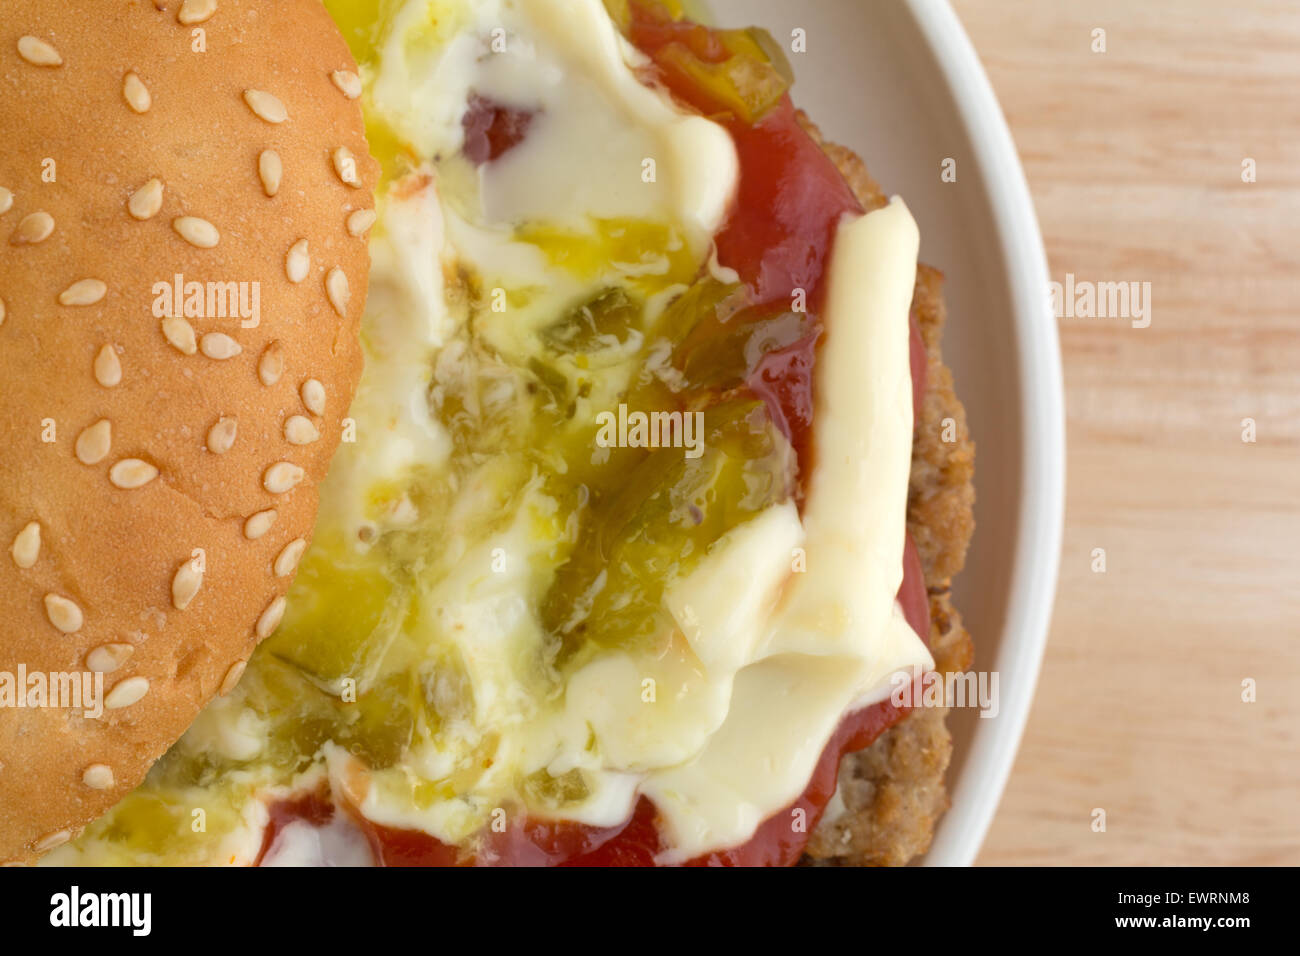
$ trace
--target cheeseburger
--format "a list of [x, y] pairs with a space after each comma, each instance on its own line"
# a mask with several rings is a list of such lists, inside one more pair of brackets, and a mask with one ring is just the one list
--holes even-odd
[[917, 262], [920, 233], [903, 199], [886, 195], [852, 152], [826, 142], [789, 96], [793, 77], [781, 45], [761, 30], [709, 27], [674, 0], [101, 0], [72, 10], [53, 0], [8, 0], [0, 17], [0, 67], [11, 93], [0, 102], [0, 226], [8, 242], [0, 262], [0, 532], [12, 546], [0, 572], [0, 671], [27, 675], [0, 685], [0, 859], [83, 865], [898, 865], [924, 853], [946, 801], [947, 712], [907, 693], [923, 676], [967, 669], [972, 645], [948, 593], [972, 532], [972, 446], [942, 353], [942, 275]]

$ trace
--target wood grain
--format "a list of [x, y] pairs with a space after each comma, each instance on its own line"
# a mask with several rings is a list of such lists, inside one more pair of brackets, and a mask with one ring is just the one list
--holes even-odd
[[[1063, 319], [1060, 323], [1067, 389], [1068, 503], [1060, 585], [1050, 643], [1029, 724], [1009, 786], [978, 862], [985, 864], [1300, 864], [1300, 6], [1288, 0], [1133, 2], [1126, 0], [957, 0], [954, 4], [989, 72], [1020, 149], [1045, 236], [1053, 279], [1151, 282], [1151, 325], [1139, 330], [1123, 319]], [[1106, 29], [1106, 53], [1092, 53], [1093, 28]], [[1244, 418], [1256, 420], [1257, 442], [1242, 442]], [[1242, 702], [1242, 681], [1256, 681], [1257, 702]], [[1245, 158], [1255, 159], [1257, 182], [1241, 181]], [[1094, 548], [1105, 548], [1106, 572], [1091, 570]], [[1106, 810], [1106, 832], [1092, 830], [1093, 809]]]

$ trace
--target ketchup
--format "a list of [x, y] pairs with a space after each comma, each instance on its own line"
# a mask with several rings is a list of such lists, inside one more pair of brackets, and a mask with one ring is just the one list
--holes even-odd
[[[748, 290], [748, 307], [740, 314], [761, 317], [789, 309], [798, 291], [812, 320], [807, 336], [764, 356], [745, 381], [795, 447], [803, 475], [810, 472], [813, 449], [813, 375], [817, 351], [824, 337], [820, 315], [825, 303], [830, 252], [841, 219], [864, 211], [831, 160], [800, 125], [788, 94], [752, 125], [718, 112], [710, 96], [683, 74], [657, 63], [656, 54], [672, 43], [684, 46], [703, 61], [718, 62], [729, 55], [712, 30], [697, 24], [665, 18], [633, 0], [629, 39], [658, 65], [651, 78], [667, 87], [674, 96], [726, 126], [735, 143], [741, 171], [733, 214], [716, 238], [719, 263], [735, 270]], [[554, 865], [559, 866], [653, 866], [662, 846], [654, 804], [642, 796], [628, 821], [610, 828], [528, 819], [509, 825], [504, 832], [485, 832], [468, 848], [452, 847], [425, 833], [384, 827], [348, 811], [367, 836], [377, 863], [388, 866]], [[688, 861], [689, 866], [784, 866], [796, 864], [835, 789], [842, 756], [865, 748], [908, 712], [887, 700], [846, 715], [824, 749], [802, 794], [789, 806], [767, 818], [745, 844]], [[491, 161], [522, 139], [531, 118], [475, 98], [465, 121], [467, 156], [476, 163]], [[930, 632], [929, 601], [918, 553], [909, 536], [905, 542], [899, 601], [907, 621], [927, 645]], [[909, 320], [914, 416], [919, 413], [926, 386], [926, 352], [914, 315]], [[277, 831], [296, 811], [288, 803], [272, 808], [272, 826]], [[304, 806], [318, 816], [319, 802]], [[269, 830], [264, 852], [275, 836]]]
[[284, 799], [271, 804], [269, 808], [269, 818], [255, 865], [261, 865], [280, 833], [293, 822], [302, 821], [318, 828], [326, 826], [333, 818], [335, 810], [328, 793], [318, 790]]
[[474, 165], [478, 166], [495, 160], [523, 140], [533, 119], [534, 113], [507, 107], [476, 94], [472, 94], [469, 101], [469, 108], [462, 120], [464, 135], [463, 153]]
[[[628, 39], [657, 64], [652, 79], [662, 84], [678, 99], [724, 126], [733, 138], [739, 161], [739, 180], [733, 213], [716, 238], [719, 263], [736, 271], [747, 288], [750, 306], [734, 318], [759, 317], [791, 308], [800, 292], [803, 306], [814, 320], [811, 331], [802, 339], [764, 356], [747, 380], [748, 388], [765, 401], [772, 419], [790, 441], [798, 457], [801, 474], [810, 474], [813, 464], [813, 371], [821, 337], [820, 314], [824, 308], [831, 251], [840, 222], [846, 215], [859, 216], [864, 210], [832, 161], [800, 124], [788, 94], [755, 123], [746, 123], [730, 113], [720, 112], [712, 95], [660, 53], [669, 48], [682, 46], [703, 62], [721, 62], [730, 54], [715, 32], [697, 23], [669, 18], [654, 6], [632, 3]], [[923, 393], [926, 354], [914, 319], [911, 323], [911, 357], [915, 416]]]

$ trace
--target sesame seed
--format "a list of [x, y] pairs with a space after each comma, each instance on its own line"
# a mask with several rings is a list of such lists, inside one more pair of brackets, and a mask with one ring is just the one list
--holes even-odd
[[297, 241], [290, 248], [286, 257], [286, 273], [288, 280], [298, 285], [307, 278], [310, 268], [310, 261], [308, 240], [304, 238]]
[[208, 249], [215, 247], [219, 243], [220, 235], [215, 226], [208, 221], [201, 218], [186, 216], [173, 220], [173, 226], [176, 232], [186, 241], [198, 248]]
[[177, 610], [185, 610], [197, 594], [202, 584], [204, 572], [196, 568], [194, 560], [190, 558], [182, 564], [173, 577], [171, 588], [173, 604]]
[[130, 108], [138, 114], [143, 114], [149, 110], [152, 102], [150, 93], [145, 85], [134, 71], [125, 74], [123, 82], [123, 96]]
[[2, 326], [5, 320], [7, 311], [3, 299], [0, 299], [0, 326]]
[[149, 680], [142, 676], [135, 676], [126, 679], [115, 685], [104, 698], [104, 705], [106, 709], [120, 709], [133, 705], [145, 696], [149, 689]]
[[18, 39], [18, 52], [23, 59], [32, 65], [44, 67], [57, 67], [63, 63], [62, 57], [52, 45], [31, 35], [24, 35]]
[[39, 853], [43, 853], [62, 845], [68, 842], [71, 838], [71, 830], [65, 829], [48, 834], [42, 838], [34, 845], [34, 850]]
[[216, 360], [226, 360], [237, 356], [242, 353], [242, 348], [236, 340], [224, 333], [207, 333], [202, 336], [200, 344], [201, 351], [206, 357]]
[[26, 216], [21, 220], [11, 237], [10, 242], [15, 245], [34, 244], [42, 242], [52, 234], [55, 224], [52, 216], [45, 211], [37, 211]]
[[13, 193], [7, 188], [0, 187], [0, 216], [6, 213], [12, 208], [13, 202]]
[[179, 317], [168, 317], [163, 319], [161, 325], [163, 334], [170, 344], [185, 355], [194, 355], [197, 350], [197, 343], [195, 331], [188, 321]]
[[264, 91], [253, 89], [248, 89], [243, 94], [245, 102], [256, 116], [270, 124], [279, 124], [285, 122], [288, 117], [287, 111], [283, 103], [274, 95]]
[[220, 686], [219, 693], [222, 697], [228, 695], [234, 688], [242, 676], [245, 670], [247, 661], [239, 660], [232, 664], [227, 671]]
[[339, 147], [333, 152], [332, 157], [334, 168], [340, 180], [351, 187], [358, 188], [361, 184], [355, 157], [351, 150], [346, 147]]
[[267, 469], [264, 476], [264, 486], [267, 491], [273, 494], [282, 494], [286, 493], [296, 486], [306, 476], [302, 468], [289, 462], [278, 462]]
[[103, 300], [107, 292], [107, 285], [99, 279], [84, 279], [75, 282], [58, 295], [58, 300], [61, 305], [73, 307], [80, 307], [93, 305]]
[[94, 375], [98, 383], [105, 388], [111, 388], [120, 384], [122, 376], [122, 368], [115, 350], [112, 345], [104, 345], [97, 354], [93, 364]]
[[362, 84], [358, 74], [348, 70], [336, 70], [331, 73], [331, 79], [335, 86], [349, 99], [356, 99], [362, 94]]
[[268, 532], [278, 517], [278, 512], [274, 509], [269, 509], [257, 513], [249, 517], [244, 524], [244, 535], [250, 540], [257, 540]]
[[300, 391], [301, 397], [304, 405], [309, 411], [318, 416], [324, 416], [326, 404], [326, 393], [324, 385], [319, 381], [313, 378], [303, 382]]
[[184, 0], [178, 12], [177, 20], [184, 25], [192, 25], [202, 23], [208, 20], [217, 11], [217, 0]]
[[104, 459], [109, 453], [111, 446], [112, 427], [110, 420], [102, 419], [83, 430], [75, 442], [75, 453], [78, 460], [87, 465], [95, 465]]
[[87, 787], [98, 790], [107, 790], [113, 788], [115, 781], [113, 770], [106, 764], [92, 764], [83, 771], [82, 780]]
[[84, 614], [76, 603], [64, 597], [52, 593], [44, 595], [44, 603], [48, 619], [53, 626], [64, 634], [71, 634], [80, 630], [84, 622]]
[[229, 451], [235, 441], [237, 430], [237, 419], [233, 417], [221, 417], [210, 429], [207, 436], [207, 447], [212, 453], [220, 455]]
[[264, 351], [259, 360], [258, 367], [259, 379], [264, 386], [271, 387], [278, 383], [283, 373], [284, 367], [283, 350], [278, 340], [270, 343]]
[[377, 213], [372, 209], [360, 209], [351, 213], [346, 220], [347, 231], [354, 237], [359, 237], [363, 235], [373, 226], [377, 219]]
[[25, 526], [14, 539], [12, 546], [12, 556], [15, 563], [20, 569], [29, 569], [34, 566], [39, 556], [41, 541], [40, 524], [33, 520]]
[[296, 569], [307, 545], [305, 539], [299, 538], [287, 544], [281, 551], [275, 560], [273, 566], [274, 573], [278, 577], [286, 577], [292, 575]]
[[350, 296], [350, 289], [346, 274], [339, 268], [335, 266], [327, 275], [325, 284], [328, 299], [338, 315], [345, 317]]
[[127, 643], [110, 643], [98, 646], [90, 651], [86, 657], [86, 665], [93, 673], [111, 673], [120, 667], [134, 653], [134, 646]]
[[279, 625], [283, 617], [287, 601], [281, 596], [273, 600], [264, 611], [257, 621], [255, 632], [259, 639], [264, 639], [270, 636]]
[[307, 445], [313, 443], [319, 439], [320, 433], [310, 419], [300, 415], [295, 415], [286, 420], [284, 431], [286, 440], [292, 445]]
[[113, 485], [121, 489], [130, 490], [141, 487], [153, 480], [159, 473], [157, 468], [151, 464], [139, 459], [123, 459], [112, 466], [109, 473], [110, 480]]
[[164, 188], [161, 180], [154, 178], [144, 184], [131, 195], [127, 205], [128, 211], [133, 218], [142, 221], [149, 220], [161, 210]]
[[273, 197], [277, 194], [281, 184], [283, 169], [281, 158], [276, 151], [268, 149], [263, 151], [259, 156], [258, 165], [259, 174], [266, 196]]

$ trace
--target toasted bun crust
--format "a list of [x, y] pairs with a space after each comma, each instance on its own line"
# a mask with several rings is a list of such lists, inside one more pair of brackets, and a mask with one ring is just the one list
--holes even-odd
[[[349, 217], [372, 206], [377, 169], [369, 154], [354, 84], [356, 64], [319, 0], [5, 0], [0, 26], [0, 246], [0, 714], [0, 861], [28, 860], [65, 840], [133, 788], [209, 699], [233, 686], [255, 644], [273, 630], [317, 508], [317, 489], [339, 440], [362, 366], [358, 329], [367, 287], [366, 217]], [[3, 672], [34, 674], [102, 673], [105, 711], [95, 719], [82, 707], [16, 706], [4, 698]], [[202, 313], [163, 318], [157, 283], [171, 285], [178, 274], [188, 283], [243, 283], [247, 305], [257, 288], [261, 322], [220, 315], [204, 289]]]
[[[924, 340], [928, 361], [928, 391], [919, 413], [910, 480], [907, 527], [919, 553], [930, 600], [931, 628], [930, 645], [939, 673], [964, 672], [973, 664], [973, 643], [950, 599], [951, 578], [961, 570], [974, 529], [974, 449], [962, 404], [955, 393], [951, 373], [943, 361], [941, 346], [946, 310], [942, 295], [942, 272], [919, 264], [911, 310]], [[903, 865], [929, 848], [936, 822], [949, 803], [943, 780], [953, 750], [946, 724], [947, 708], [915, 709], [863, 751], [845, 756], [838, 775], [841, 813], [821, 819], [809, 842], [805, 862], [835, 865]], [[824, 142], [815, 126], [804, 117], [804, 126], [826, 151], [868, 212], [889, 201], [858, 155], [841, 146]], [[955, 441], [942, 440], [943, 422], [950, 417], [956, 425]]]

